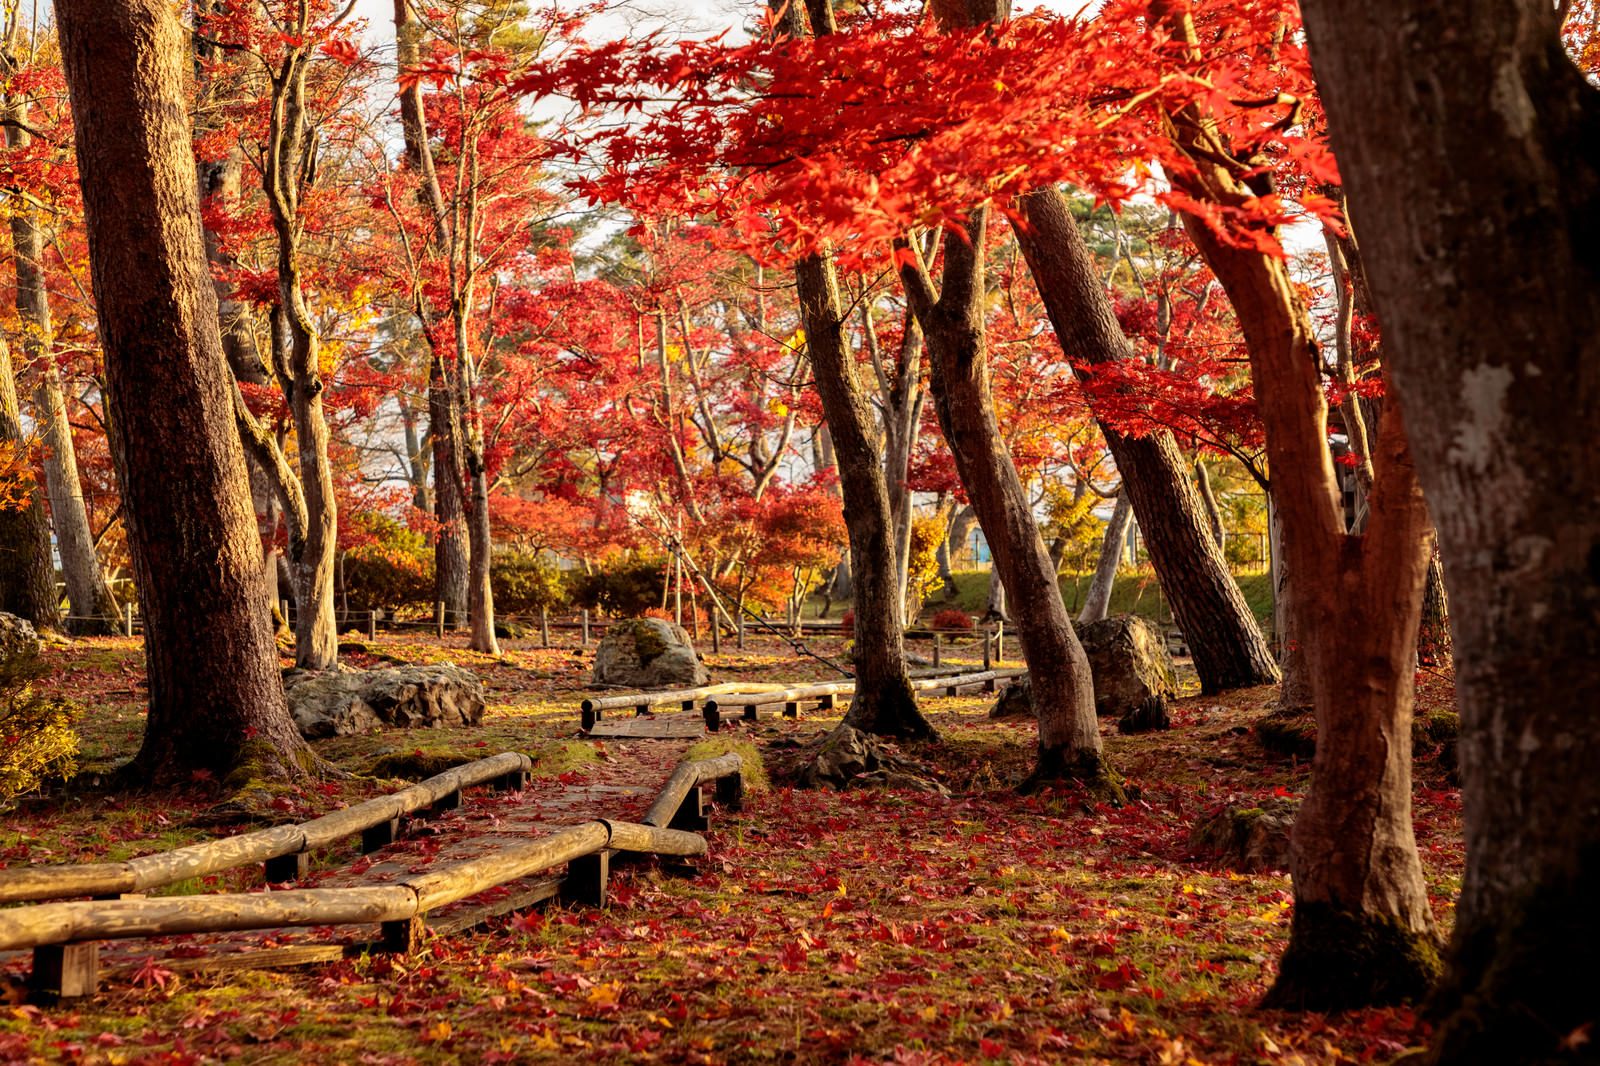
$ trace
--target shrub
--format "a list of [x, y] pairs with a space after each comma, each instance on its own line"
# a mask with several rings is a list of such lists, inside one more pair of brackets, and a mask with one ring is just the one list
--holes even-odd
[[540, 554], [513, 553], [495, 557], [491, 563], [491, 583], [496, 610], [512, 614], [532, 614], [544, 609], [558, 608], [569, 602], [572, 591], [566, 576], [552, 561]]
[[939, 611], [934, 616], [931, 623], [933, 629], [940, 630], [970, 632], [974, 626], [973, 618], [964, 611], [952, 608]]
[[664, 558], [629, 558], [625, 557], [594, 573], [581, 575], [573, 580], [572, 601], [582, 607], [602, 610], [615, 615], [637, 618], [651, 607], [660, 607], [666, 587]]
[[844, 635], [848, 637], [853, 637], [854, 629], [854, 614], [853, 609], [846, 611], [841, 619], [841, 630]]
[[77, 715], [76, 706], [64, 699], [38, 694], [33, 685], [50, 672], [40, 655], [40, 646], [30, 624], [18, 618], [7, 617], [4, 638], [0, 643], [0, 801], [8, 801], [39, 786], [45, 778], [70, 776], [76, 770], [79, 745], [74, 726]]
[[411, 607], [431, 608], [435, 597], [434, 556], [426, 535], [408, 529], [400, 523], [385, 519], [371, 530], [372, 542], [349, 549], [343, 561], [343, 589], [352, 608], [358, 610], [384, 609], [389, 610]]

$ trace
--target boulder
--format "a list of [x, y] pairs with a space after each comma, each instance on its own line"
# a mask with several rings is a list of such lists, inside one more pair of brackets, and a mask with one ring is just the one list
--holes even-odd
[[1076, 630], [1089, 660], [1094, 683], [1096, 710], [1098, 715], [1121, 717], [1137, 711], [1152, 697], [1175, 698], [1178, 694], [1174, 667], [1161, 632], [1155, 625], [1137, 615], [1123, 615], [1086, 624]]
[[0, 612], [0, 662], [8, 662], [18, 658], [34, 658], [41, 654], [43, 643], [30, 621], [10, 613]]
[[1244, 872], [1287, 869], [1289, 861], [1289, 838], [1301, 800], [1287, 797], [1272, 797], [1257, 805], [1247, 801], [1229, 803], [1196, 825], [1190, 836], [1190, 850], [1195, 857], [1211, 859], [1228, 868]]
[[850, 779], [846, 787], [850, 789], [876, 788], [927, 793], [949, 798], [951, 794], [950, 790], [940, 783], [918, 775], [887, 769], [881, 769], [857, 775]]
[[595, 683], [641, 689], [697, 687], [709, 683], [709, 674], [682, 628], [665, 620], [646, 618], [626, 621], [610, 627], [597, 649], [592, 677]]
[[291, 713], [304, 736], [314, 738], [365, 733], [388, 725], [401, 728], [431, 728], [479, 725], [485, 710], [484, 687], [476, 675], [448, 663], [362, 671], [315, 672], [291, 671], [284, 680]]
[[1031, 679], [1025, 675], [1008, 682], [999, 692], [997, 699], [989, 712], [989, 717], [996, 719], [1023, 717], [1033, 717], [1035, 713], [1033, 708], [1031, 696]]

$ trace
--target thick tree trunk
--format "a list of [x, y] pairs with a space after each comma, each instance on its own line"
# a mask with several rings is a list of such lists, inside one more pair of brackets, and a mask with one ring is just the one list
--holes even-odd
[[1118, 494], [1113, 512], [1108, 521], [1096, 568], [1078, 618], [1080, 624], [1102, 620], [1106, 617], [1124, 547], [1127, 531], [1132, 515], [1131, 497], [1125, 490]]
[[144, 620], [151, 709], [135, 770], [151, 784], [191, 783], [197, 770], [227, 776], [305, 776], [313, 759], [288, 713], [270, 629], [258, 607], [263, 596], [257, 536], [243, 455], [235, 427], [200, 225], [184, 87], [188, 32], [165, 0], [58, 0], [55, 7], [73, 114], [112, 426], [112, 446]]
[[1196, 486], [1204, 506], [1208, 524], [1219, 552], [1223, 552], [1225, 560], [1226, 530], [1223, 523], [1220, 510], [1212, 488], [1208, 471], [1202, 460], [1197, 459], [1194, 464]]
[[[1191, 651], [1204, 693], [1277, 682], [1278, 669], [1207, 525], [1203, 504], [1170, 431], [1138, 438], [1128, 437], [1102, 425], [1160, 582]], [[1017, 227], [1017, 236], [1063, 350], [1077, 373], [1090, 376], [1095, 366], [1131, 358], [1131, 349], [1119, 326], [1064, 195], [1052, 187], [1027, 194], [1021, 203], [1027, 225]]]
[[844, 512], [850, 544], [854, 621], [854, 659], [858, 686], [845, 720], [856, 728], [882, 735], [929, 737], [935, 733], [920, 711], [906, 673], [901, 602], [897, 586], [891, 512], [882, 459], [873, 430], [872, 417], [845, 335], [844, 309], [831, 262], [816, 254], [795, 264], [796, 285], [809, 358], [829, 428], [844, 501]]
[[[860, 729], [885, 736], [930, 737], [937, 735], [919, 709], [906, 671], [903, 630], [903, 600], [896, 577], [894, 531], [885, 468], [870, 410], [846, 336], [846, 313], [831, 260], [813, 253], [795, 264], [796, 286], [807, 351], [822, 404], [839, 477], [851, 557], [856, 692], [844, 722]], [[796, 4], [772, 4], [784, 33], [797, 40], [806, 34], [806, 15]], [[819, 0], [811, 6], [811, 30], [816, 37], [834, 32], [831, 8], [825, 0]]]
[[930, 356], [932, 389], [939, 421], [962, 483], [983, 528], [996, 567], [1015, 608], [1013, 616], [1029, 669], [1039, 725], [1038, 762], [1030, 784], [1069, 778], [1115, 793], [1121, 791], [1103, 756], [1088, 661], [1070, 623], [1055, 574], [1028, 499], [996, 420], [988, 367], [982, 252], [987, 211], [980, 208], [969, 217], [967, 235], [946, 234], [942, 291], [937, 293], [916, 252], [902, 259], [901, 272], [909, 303], [923, 329]]
[[[24, 325], [24, 353], [39, 377], [34, 392], [35, 420], [42, 449], [41, 459], [50, 506], [50, 520], [60, 558], [70, 611], [65, 630], [76, 635], [115, 635], [121, 632], [117, 605], [102, 574], [82, 494], [82, 488], [59, 375], [52, 351], [54, 331], [43, 263], [44, 243], [35, 208], [18, 200], [10, 209], [17, 311]], [[16, 124], [6, 126], [6, 143], [13, 148], [25, 148], [32, 140], [25, 128], [28, 110], [25, 98], [14, 97], [5, 103], [4, 115]]]
[[[37, 629], [59, 633], [60, 624], [48, 527], [40, 492], [36, 485], [28, 490], [20, 506], [0, 509], [0, 610], [28, 619]], [[27, 444], [21, 421], [10, 349], [4, 337], [0, 334], [0, 442], [18, 448], [20, 457]]]
[[1362, 234], [1394, 380], [1411, 418], [1418, 470], [1437, 521], [1453, 630], [1467, 859], [1433, 1059], [1441, 1064], [1595, 1062], [1593, 995], [1571, 967], [1600, 954], [1600, 923], [1592, 903], [1600, 874], [1600, 676], [1600, 456], [1592, 441], [1600, 404], [1600, 263], [1600, 96], [1562, 53], [1555, 4], [1446, 3], [1442, 0], [1306, 0], [1305, 13], [1317, 72], [1355, 223]]
[[[1391, 402], [1375, 446], [1375, 484], [1366, 534], [1348, 534], [1327, 439], [1327, 406], [1313, 324], [1282, 260], [1221, 238], [1201, 219], [1185, 214], [1186, 230], [1230, 297], [1245, 336], [1271, 471], [1274, 504], [1282, 512], [1284, 558], [1294, 584], [1295, 635], [1305, 655], [1318, 728], [1312, 785], [1296, 820], [1291, 847], [1295, 910], [1290, 942], [1267, 1003], [1328, 1011], [1416, 997], [1427, 991], [1438, 972], [1438, 939], [1411, 826], [1410, 731], [1414, 692], [1414, 655], [1430, 527], [1408, 448], [1399, 407]], [[1248, 165], [1232, 161], [1207, 115], [1192, 104], [1170, 117], [1173, 142], [1195, 165], [1191, 172], [1174, 171], [1174, 184], [1195, 199], [1247, 211], [1256, 193], [1242, 182]], [[1182, 41], [1196, 39], [1188, 15], [1171, 0], [1151, 4], [1151, 20], [1165, 22]]]

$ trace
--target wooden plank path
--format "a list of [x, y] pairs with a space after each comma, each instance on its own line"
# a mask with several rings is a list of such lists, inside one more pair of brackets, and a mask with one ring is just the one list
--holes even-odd
[[[497, 853], [531, 844], [558, 831], [604, 819], [633, 824], [642, 818], [690, 743], [680, 738], [608, 745], [602, 762], [587, 769], [582, 780], [534, 779], [521, 791], [472, 790], [463, 795], [459, 806], [414, 819], [401, 837], [354, 861], [335, 868], [312, 868], [290, 887], [298, 889], [370, 889], [406, 879], [476, 859], [492, 860]], [[186, 933], [133, 940], [105, 940], [89, 948], [89, 974], [114, 980], [154, 968], [175, 973], [200, 970], [258, 969], [329, 961], [368, 949], [413, 950], [426, 929], [445, 936], [468, 929], [494, 917], [561, 895], [578, 902], [602, 903], [609, 858], [604, 851], [569, 863], [568, 874], [579, 874], [565, 885], [555, 870], [497, 885], [466, 899], [443, 905], [408, 923], [378, 922], [211, 933]], [[0, 967], [19, 977], [30, 970], [30, 951], [0, 951]], [[35, 973], [36, 982], [72, 994], [70, 975]], [[207, 897], [169, 896], [174, 915]], [[34, 963], [59, 957], [44, 951], [34, 957]], [[118, 908], [114, 897], [103, 904], [108, 912]], [[271, 894], [244, 897], [270, 903]], [[123, 900], [147, 897], [122, 895]]]

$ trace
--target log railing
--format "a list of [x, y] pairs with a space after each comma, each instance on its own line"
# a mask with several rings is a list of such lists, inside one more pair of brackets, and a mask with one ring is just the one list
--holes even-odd
[[[753, 691], [729, 694], [705, 701], [702, 711], [708, 730], [717, 732], [723, 719], [729, 717], [756, 718], [760, 707], [782, 703], [784, 717], [797, 717], [800, 702], [816, 699], [822, 708], [831, 708], [838, 696], [854, 694], [854, 682], [837, 682], [760, 692]], [[993, 692], [998, 681], [1025, 675], [1026, 669], [1007, 669], [978, 671], [945, 676], [916, 678], [910, 681], [913, 691], [944, 690], [947, 695], [955, 696], [960, 688], [981, 685], [985, 691]]]
[[[98, 940], [305, 926], [378, 925], [382, 933], [376, 949], [402, 952], [416, 950], [427, 913], [566, 863], [566, 876], [537, 885], [507, 905], [482, 908], [469, 921], [450, 923], [452, 931], [471, 926], [490, 916], [558, 895], [575, 903], [604, 904], [611, 855], [618, 852], [690, 857], [705, 855], [708, 842], [694, 831], [708, 827], [699, 785], [715, 781], [718, 801], [734, 810], [743, 805], [742, 758], [733, 753], [678, 765], [641, 823], [597, 819], [388, 882], [337, 888], [40, 903], [0, 911], [0, 950], [33, 948], [35, 992], [47, 998], [92, 995], [98, 983]], [[48, 867], [6, 873], [39, 875], [85, 868]], [[74, 885], [98, 884], [80, 874]], [[299, 961], [314, 961], [301, 948]]]
[[462, 789], [490, 782], [506, 788], [524, 788], [533, 764], [526, 754], [507, 752], [458, 766], [402, 790], [302, 823], [269, 828], [113, 863], [28, 867], [0, 870], [0, 903], [68, 898], [76, 896], [117, 896], [136, 893], [254, 863], [265, 863], [268, 882], [295, 880], [305, 875], [310, 852], [361, 832], [364, 851], [371, 851], [395, 840], [400, 818], [427, 808], [445, 809], [458, 806]]

